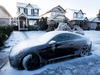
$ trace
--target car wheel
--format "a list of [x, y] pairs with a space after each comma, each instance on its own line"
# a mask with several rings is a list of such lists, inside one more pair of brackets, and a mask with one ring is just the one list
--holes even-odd
[[82, 47], [80, 54], [81, 57], [88, 56], [89, 54], [89, 46], [86, 46], [86, 45]]
[[28, 54], [30, 55], [25, 56], [22, 62], [23, 67], [27, 70], [32, 70], [36, 68], [38, 66], [39, 62], [38, 56], [36, 55]]

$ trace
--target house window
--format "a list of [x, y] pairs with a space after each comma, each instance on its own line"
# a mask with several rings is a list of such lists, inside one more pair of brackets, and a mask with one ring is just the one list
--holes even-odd
[[24, 10], [23, 8], [20, 8], [20, 11], [21, 13], [25, 11]]
[[82, 16], [82, 14], [78, 14], [78, 17], [81, 18]]
[[50, 14], [54, 15], [57, 13], [53, 12]]
[[37, 25], [37, 20], [29, 20], [29, 25]]
[[76, 13], [75, 12], [73, 16], [76, 17]]
[[34, 14], [38, 14], [38, 10], [34, 9]]
[[28, 8], [28, 15], [31, 15], [31, 8]]

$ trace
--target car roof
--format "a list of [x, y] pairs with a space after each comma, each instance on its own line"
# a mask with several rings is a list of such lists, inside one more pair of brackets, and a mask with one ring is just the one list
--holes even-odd
[[51, 31], [47, 33], [46, 34], [46, 35], [50, 34], [48, 35], [54, 35], [54, 36], [59, 34], [66, 33], [72, 34], [80, 36], [84, 36], [83, 35], [75, 33], [75, 32], [63, 31]]
[[79, 36], [82, 36], [83, 38], [83, 35], [78, 34], [74, 32], [64, 31], [51, 31], [49, 32], [48, 32], [43, 35], [37, 39], [39, 42], [44, 42], [45, 43], [49, 41], [49, 40], [57, 35], [65, 33], [72, 34]]

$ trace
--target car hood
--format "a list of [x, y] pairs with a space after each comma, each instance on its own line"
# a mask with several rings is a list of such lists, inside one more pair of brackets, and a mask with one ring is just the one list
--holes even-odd
[[13, 47], [11, 52], [10, 55], [12, 56], [18, 54], [19, 51], [24, 50], [27, 48], [29, 48], [34, 47], [39, 45], [43, 45], [43, 43], [39, 42], [40, 41], [29, 39], [31, 40], [26, 40], [19, 43]]

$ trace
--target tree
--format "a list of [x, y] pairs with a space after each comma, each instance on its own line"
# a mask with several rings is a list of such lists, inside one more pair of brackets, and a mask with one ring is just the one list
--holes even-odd
[[40, 30], [46, 30], [48, 26], [47, 23], [47, 17], [44, 18], [43, 16], [39, 22]]
[[99, 17], [100, 19], [100, 8], [99, 10], [99, 14], [98, 12], [97, 17]]

